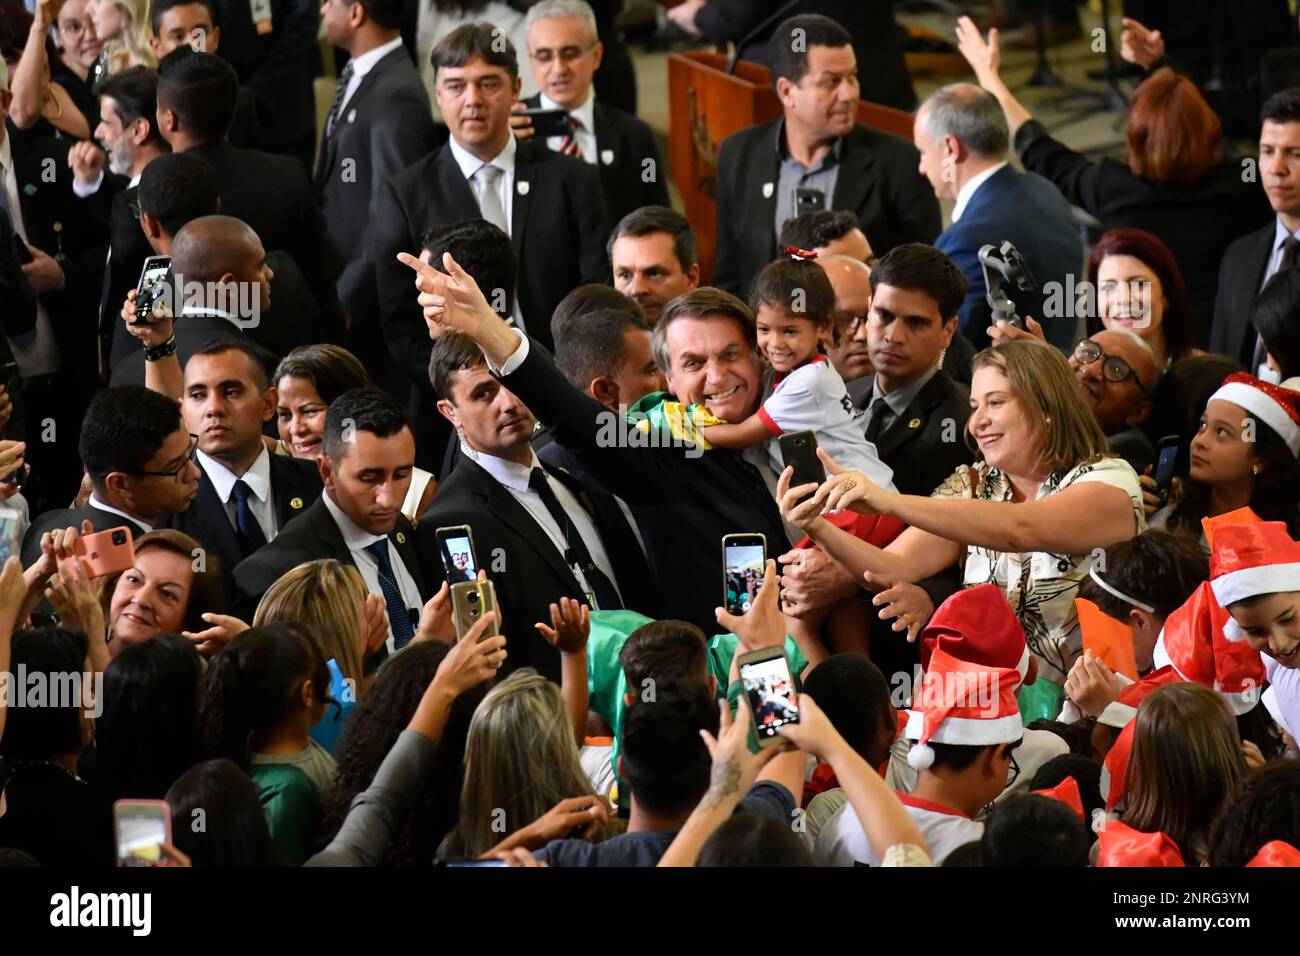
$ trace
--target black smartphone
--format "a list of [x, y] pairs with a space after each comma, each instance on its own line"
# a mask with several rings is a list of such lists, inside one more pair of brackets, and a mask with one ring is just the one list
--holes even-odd
[[741, 682], [744, 688], [756, 737], [760, 748], [780, 743], [784, 740], [777, 730], [782, 726], [799, 722], [799, 713], [793, 681], [783, 647], [776, 646], [761, 649], [742, 655], [737, 662]]
[[1181, 440], [1180, 435], [1168, 435], [1160, 439], [1157, 452], [1157, 459], [1154, 476], [1156, 484], [1156, 495], [1161, 507], [1167, 504]]
[[443, 563], [448, 583], [453, 584], [476, 581], [478, 568], [471, 531], [468, 525], [437, 527], [435, 534], [438, 550]]
[[155, 305], [165, 297], [171, 269], [171, 256], [151, 256], [145, 259], [136, 290], [134, 325], [148, 324], [153, 313]]
[[762, 533], [728, 534], [723, 539], [724, 593], [724, 606], [729, 613], [742, 616], [749, 610], [762, 585], [767, 558], [765, 537]]
[[564, 136], [570, 134], [572, 130], [568, 111], [561, 108], [547, 109], [543, 108], [519, 110], [515, 115], [521, 115], [529, 117], [536, 135], [541, 137]]
[[[827, 478], [823, 464], [817, 455], [818, 444], [815, 433], [809, 429], [782, 434], [778, 439], [784, 465], [794, 467], [790, 486], [795, 487], [810, 483], [822, 484]], [[811, 493], [800, 500], [802, 501], [812, 497]]]
[[826, 208], [826, 196], [824, 190], [809, 188], [796, 188], [795, 197], [796, 214], [820, 211]]

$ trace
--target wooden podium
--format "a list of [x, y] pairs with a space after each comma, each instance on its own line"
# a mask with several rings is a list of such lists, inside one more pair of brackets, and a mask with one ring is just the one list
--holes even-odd
[[[669, 119], [669, 168], [682, 196], [685, 214], [696, 230], [702, 283], [712, 282], [716, 250], [714, 185], [718, 144], [732, 132], [781, 117], [782, 111], [767, 69], [741, 60], [732, 75], [726, 74], [727, 57], [717, 52], [672, 53], [668, 59]], [[893, 108], [861, 102], [857, 121], [912, 140], [913, 115]]]

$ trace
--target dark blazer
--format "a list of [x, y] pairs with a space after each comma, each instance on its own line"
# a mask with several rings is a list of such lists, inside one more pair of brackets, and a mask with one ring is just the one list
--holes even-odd
[[1026, 171], [1038, 173], [1056, 185], [1068, 201], [1085, 210], [1101, 222], [1102, 231], [1120, 227], [1134, 227], [1154, 234], [1170, 248], [1187, 285], [1197, 326], [1196, 345], [1204, 347], [1211, 337], [1212, 305], [1215, 301], [1220, 262], [1230, 242], [1274, 218], [1264, 192], [1257, 183], [1243, 183], [1241, 166], [1226, 159], [1194, 186], [1158, 185], [1133, 174], [1127, 165], [1109, 157], [1094, 161], [1052, 138], [1039, 121], [1031, 120], [1022, 126], [1015, 138], [1015, 149]]
[[[896, 245], [908, 242], [932, 243], [942, 230], [940, 207], [929, 182], [918, 172], [919, 154], [910, 141], [860, 124], [842, 139], [839, 174], [829, 208], [854, 212], [875, 253], [881, 257]], [[717, 211], [717, 247], [715, 285], [745, 299], [754, 276], [777, 255], [776, 206], [783, 118], [735, 132], [723, 140], [718, 152], [716, 187]]]
[[343, 322], [335, 285], [334, 263], [325, 238], [324, 225], [305, 167], [293, 158], [256, 150], [240, 149], [222, 141], [195, 146], [189, 151], [209, 162], [216, 172], [222, 214], [241, 219], [257, 233], [265, 250], [283, 250], [293, 257], [314, 293], [327, 328], [331, 330], [330, 342], [342, 342]]
[[238, 90], [235, 110], [227, 140], [235, 147], [254, 149], [264, 148], [257, 108], [256, 98], [247, 87], [241, 86]]
[[[427, 374], [432, 345], [415, 294], [412, 271], [395, 259], [398, 252], [419, 253], [421, 236], [432, 227], [481, 216], [473, 190], [446, 144], [382, 184], [373, 211], [372, 257], [376, 270], [381, 327], [393, 360], [405, 371], [412, 386], [410, 404], [417, 442], [417, 464], [437, 474], [444, 447], [434, 447], [429, 437], [439, 433], [435, 396]], [[604, 281], [607, 276], [605, 214], [596, 170], [587, 163], [549, 151], [544, 145], [518, 141], [512, 213], [513, 234], [511, 238], [518, 269], [517, 301], [526, 327], [548, 350], [552, 348], [550, 318], [558, 302], [579, 284]]]
[[[191, 355], [201, 347], [214, 339], [245, 336], [245, 332], [232, 322], [217, 316], [195, 315], [183, 315], [175, 320], [173, 328], [177, 346], [177, 358], [183, 370]], [[143, 349], [138, 346], [133, 350], [125, 353], [111, 371], [109, 384], [113, 386], [128, 384], [145, 385], [145, 363]], [[269, 376], [280, 359], [249, 337], [256, 351], [260, 354]]]
[[[666, 174], [652, 130], [644, 121], [597, 99], [594, 104], [595, 133], [598, 154], [595, 158], [607, 214], [607, 235], [627, 213], [647, 205], [670, 206]], [[528, 108], [541, 108], [541, 93], [523, 101]], [[646, 159], [652, 160], [653, 177], [647, 182], [644, 177]]]
[[[901, 493], [928, 496], [961, 465], [972, 463], [973, 455], [965, 443], [965, 427], [970, 414], [968, 388], [954, 381], [944, 370], [940, 370], [921, 389], [900, 415], [879, 435], [875, 443], [878, 455], [893, 471], [895, 485]], [[865, 395], [855, 402], [864, 410], [871, 398], [871, 378], [866, 378]]]
[[138, 283], [144, 260], [154, 254], [131, 207], [136, 200], [137, 187], [127, 186], [122, 177], [106, 177], [100, 190], [111, 189], [109, 233], [109, 252], [99, 305], [98, 325], [103, 357], [109, 370], [125, 349], [139, 349], [139, 344], [126, 330], [120, 312], [127, 295]]
[[[219, 559], [228, 605], [235, 599], [234, 570], [243, 558], [234, 526], [208, 475], [200, 468], [199, 494], [186, 511], [165, 518], [161, 525], [187, 533]], [[316, 501], [323, 488], [318, 471], [313, 462], [270, 453], [270, 472], [276, 522], [281, 531]]]
[[[331, 558], [352, 567], [356, 565], [339, 529], [322, 499], [318, 496], [316, 501], [281, 529], [276, 538], [235, 567], [236, 608], [250, 619], [260, 598], [281, 575], [304, 562]], [[432, 551], [422, 552], [417, 543], [414, 527], [406, 517], [399, 514], [396, 525], [389, 536], [417, 587], [422, 601], [427, 601], [437, 590], [430, 588]]]
[[[560, 654], [533, 628], [536, 622], [550, 623], [549, 604], [564, 596], [584, 600], [584, 594], [572, 571], [545, 532], [511, 493], [472, 459], [463, 456], [452, 473], [440, 486], [431, 506], [421, 518], [417, 534], [428, 538], [426, 546], [436, 551], [435, 531], [438, 527], [465, 524], [472, 527], [477, 555], [494, 579], [502, 617], [502, 631], [509, 640], [506, 669], [530, 666], [553, 680], [560, 680]], [[564, 485], [586, 509], [596, 527], [611, 562], [624, 606], [655, 617], [653, 588], [645, 558], [624, 515], [613, 500], [586, 487], [572, 475], [544, 464], [549, 474]], [[446, 577], [439, 561], [435, 585]], [[503, 574], [493, 573], [503, 563]]]
[[738, 453], [719, 449], [702, 453], [684, 448], [625, 447], [629, 442], [608, 442], [611, 411], [573, 387], [556, 368], [553, 359], [533, 342], [521, 367], [501, 380], [546, 424], [555, 441], [567, 447], [598, 481], [629, 504], [643, 534], [651, 567], [655, 573], [660, 615], [690, 621], [711, 635], [718, 630], [714, 612], [721, 599], [721, 539], [727, 533], [758, 532], [766, 536], [770, 557], [788, 551], [788, 540], [775, 503], [759, 472]]
[[1276, 219], [1258, 229], [1235, 240], [1227, 248], [1218, 271], [1218, 286], [1214, 302], [1214, 310], [1208, 351], [1235, 358], [1250, 371], [1258, 336], [1251, 318], [1254, 302], [1262, 287], [1265, 273], [1273, 251], [1276, 232]]
[[80, 507], [52, 510], [43, 513], [36, 517], [24, 535], [22, 550], [22, 562], [26, 569], [39, 559], [41, 552], [40, 544], [43, 533], [73, 526], [80, 534], [83, 520], [90, 520], [94, 533], [123, 526], [129, 527], [135, 539], [145, 533], [143, 528], [137, 523], [119, 515], [100, 510], [88, 502]]
[[[8, 216], [0, 209], [0, 320], [7, 335], [23, 334], [34, 328], [36, 320], [37, 297], [22, 271], [17, 255], [15, 241], [16, 237]], [[7, 340], [0, 341], [0, 362], [13, 361]]]
[[[999, 245], [1009, 239], [1024, 257], [1039, 287], [1037, 292], [1025, 293], [1013, 288], [1006, 289], [1022, 318], [1028, 314], [1042, 325], [1049, 341], [1064, 352], [1072, 348], [1076, 322], [1073, 307], [1050, 319], [1046, 314], [1049, 286], [1054, 283], [1067, 290], [1067, 277], [1080, 275], [1085, 265], [1081, 232], [1063, 195], [1049, 182], [1036, 174], [1020, 172], [1008, 164], [979, 186], [960, 217], [935, 240], [935, 246], [952, 258], [967, 278], [968, 293], [959, 313], [959, 328], [968, 340], [982, 348], [989, 344], [987, 333], [991, 318], [983, 272], [977, 257], [983, 244]], [[1062, 302], [1067, 291], [1057, 291], [1055, 302]]]

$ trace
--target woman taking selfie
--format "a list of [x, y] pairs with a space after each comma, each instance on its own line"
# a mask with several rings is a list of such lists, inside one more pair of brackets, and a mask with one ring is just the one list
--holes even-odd
[[[929, 497], [886, 492], [860, 474], [843, 471], [821, 453], [831, 476], [823, 485], [790, 486], [792, 468], [782, 474], [777, 486], [783, 517], [804, 531], [853, 576], [916, 583], [962, 562], [965, 587], [993, 582], [1003, 590], [1025, 631], [1030, 650], [1040, 659], [1040, 674], [1061, 683], [1082, 646], [1073, 599], [1097, 549], [1132, 537], [1146, 527], [1137, 476], [1126, 462], [1107, 455], [1106, 438], [1082, 398], [1066, 360], [1050, 346], [1035, 342], [1013, 342], [982, 351], [974, 358], [968, 433], [981, 460], [959, 469]], [[845, 508], [895, 517], [910, 526], [885, 548], [877, 548], [836, 528], [821, 513]]]

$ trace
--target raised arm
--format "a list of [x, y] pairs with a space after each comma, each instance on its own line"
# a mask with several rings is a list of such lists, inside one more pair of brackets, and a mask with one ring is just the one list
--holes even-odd
[[561, 597], [558, 605], [553, 603], [549, 606], [551, 626], [540, 622], [534, 625], [547, 641], [558, 650], [561, 656], [561, 688], [574, 730], [576, 742], [580, 748], [584, 740], [589, 701], [587, 662], [587, 643], [590, 631], [590, 611], [586, 605], [567, 597]]
[[956, 31], [958, 48], [975, 72], [979, 85], [997, 99], [1006, 117], [1010, 136], [1013, 141], [1019, 128], [1032, 118], [1030, 113], [1018, 100], [1000, 77], [1000, 56], [999, 31], [995, 28], [990, 30], [987, 42], [969, 16], [962, 16], [957, 20]]
[[49, 64], [45, 47], [51, 25], [62, 0], [38, 0], [35, 9], [35, 17], [30, 27], [24, 48], [10, 79], [12, 98], [8, 116], [18, 128], [24, 130], [30, 129], [43, 116], [46, 90], [49, 86]]

